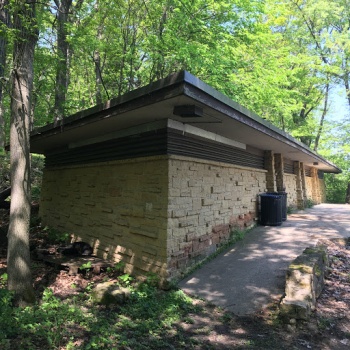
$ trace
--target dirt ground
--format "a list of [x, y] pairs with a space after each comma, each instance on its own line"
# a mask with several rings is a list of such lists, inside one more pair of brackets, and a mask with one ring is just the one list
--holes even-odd
[[[285, 324], [278, 318], [278, 301], [253, 315], [249, 316], [238, 316], [229, 313], [202, 300], [193, 300], [196, 304], [201, 306], [195, 314], [190, 314], [184, 319], [174, 325], [173, 332], [180, 332], [189, 339], [196, 339], [198, 345], [191, 348], [196, 349], [318, 349], [326, 350], [350, 349], [350, 246], [344, 247], [328, 240], [323, 240], [328, 248], [331, 266], [325, 287], [317, 302], [317, 307], [309, 322], [304, 322], [292, 320], [290, 324]], [[68, 294], [77, 293], [85, 288], [89, 282], [94, 281], [105, 280], [106, 276], [102, 274], [88, 277], [79, 275], [69, 276], [66, 271], [54, 272], [53, 267], [47, 266], [43, 262], [33, 261], [33, 276], [36, 293], [39, 299], [45, 287], [50, 287], [54, 292], [54, 294], [63, 298]], [[7, 243], [6, 236], [8, 220], [8, 213], [4, 210], [0, 210], [0, 277], [6, 270], [6, 249]], [[35, 229], [31, 234], [31, 246], [49, 247], [47, 243]], [[75, 284], [75, 289], [70, 288]], [[174, 349], [180, 348], [174, 345]]]

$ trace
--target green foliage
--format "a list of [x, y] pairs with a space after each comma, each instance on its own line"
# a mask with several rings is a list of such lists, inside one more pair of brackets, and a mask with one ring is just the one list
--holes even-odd
[[305, 203], [305, 208], [312, 208], [315, 204], [311, 199], [307, 199]]
[[345, 203], [345, 197], [347, 185], [349, 180], [344, 176], [340, 175], [329, 174], [325, 174], [326, 192], [326, 194], [327, 202], [332, 203]]
[[46, 227], [43, 228], [43, 233], [46, 234], [46, 239], [49, 244], [56, 243], [65, 243], [69, 242], [70, 236], [70, 234], [68, 233], [63, 233], [60, 231], [54, 228], [46, 226]]
[[[309, 145], [313, 145], [320, 121], [318, 107], [323, 103], [326, 83], [339, 84], [349, 76], [349, 43], [347, 27], [349, 15], [347, 0], [314, 0], [305, 2], [244, 0], [148, 1], [139, 0], [119, 1], [117, 7], [114, 1], [87, 0], [82, 2], [74, 2], [65, 25], [69, 50], [69, 84], [64, 108], [66, 116], [95, 104], [99, 95], [103, 101], [149, 83], [181, 69], [186, 69], [246, 107]], [[40, 126], [53, 121], [54, 93], [56, 86], [56, 73], [59, 62], [57, 44], [57, 14], [52, 2], [37, 3], [37, 25], [39, 36], [35, 54], [33, 110], [35, 126]], [[4, 97], [6, 129], [9, 125], [9, 98]], [[10, 49], [15, 34], [9, 27], [3, 33], [9, 37], [8, 45]], [[34, 185], [33, 198], [39, 197], [39, 187]], [[321, 143], [327, 135], [322, 132]], [[101, 78], [97, 79], [97, 70]]]
[[124, 274], [120, 276], [119, 275], [118, 279], [121, 285], [124, 286], [128, 287], [128, 286], [133, 282], [134, 278], [128, 274]]
[[123, 271], [125, 267], [125, 263], [122, 261], [121, 261], [117, 263], [112, 267], [108, 267], [107, 269], [107, 273], [110, 274], [114, 274], [114, 273]]
[[0, 154], [0, 190], [5, 188], [10, 187], [10, 163], [9, 154], [4, 152]]
[[[13, 308], [11, 304], [11, 294], [5, 289], [0, 289], [0, 311], [2, 316], [0, 320], [0, 344], [2, 349], [10, 349], [14, 345], [24, 349], [60, 349], [100, 349], [107, 348], [158, 349], [171, 348], [177, 342], [181, 340], [181, 332], [176, 339], [167, 334], [176, 323], [183, 319], [188, 319], [191, 312], [198, 312], [198, 307], [194, 306], [191, 298], [187, 297], [182, 291], [172, 290], [167, 292], [161, 291], [147, 283], [143, 283], [138, 289], [134, 289], [129, 302], [115, 310], [91, 306], [90, 299], [85, 297], [71, 297], [65, 301], [56, 297], [51, 289], [46, 289], [43, 294], [41, 303], [31, 308]], [[91, 290], [87, 289], [84, 293], [88, 296]]]
[[11, 305], [11, 296], [8, 291], [4, 289], [0, 289], [0, 307], [2, 316], [0, 320], [0, 343], [9, 344], [12, 339], [16, 339], [16, 345], [21, 348], [32, 349], [46, 348], [51, 349], [61, 348], [62, 344], [67, 344], [67, 339], [73, 339], [77, 336], [74, 331], [76, 325], [83, 325], [89, 318], [84, 315], [80, 308], [72, 304], [65, 303], [54, 296], [52, 291], [48, 289], [44, 291], [42, 303], [34, 307], [22, 308], [13, 308]]
[[8, 277], [7, 273], [3, 273], [5, 274], [0, 275], [0, 288], [5, 288], [7, 284]]
[[[39, 201], [40, 197], [42, 174], [44, 166], [44, 157], [40, 155], [34, 155], [33, 153], [31, 160], [31, 178], [32, 184], [31, 189], [32, 201], [37, 202]], [[0, 154], [0, 190], [11, 186], [10, 181], [11, 174], [10, 173], [10, 154], [5, 152]]]
[[348, 184], [350, 181], [350, 148], [349, 144], [350, 127], [346, 121], [332, 125], [332, 134], [328, 133], [319, 151], [321, 155], [322, 155], [334, 163], [342, 170], [342, 174], [325, 174], [324, 176], [326, 187], [326, 192], [327, 202], [334, 203], [345, 203], [346, 192]]
[[155, 287], [159, 286], [160, 280], [160, 276], [154, 273], [148, 273], [145, 284], [146, 283], [150, 286]]
[[44, 160], [45, 162], [44, 156], [35, 154], [33, 154], [31, 158], [31, 190], [32, 202], [39, 202], [40, 198], [41, 189], [42, 177], [44, 165]]
[[246, 233], [246, 231], [244, 230], [236, 229], [232, 231], [230, 235], [230, 239], [229, 244], [230, 244], [234, 243], [243, 239]]
[[292, 214], [295, 210], [295, 208], [291, 206], [288, 206], [287, 209], [287, 214]]
[[83, 270], [88, 270], [92, 268], [92, 264], [91, 261], [89, 261], [85, 263], [80, 266], [80, 269]]

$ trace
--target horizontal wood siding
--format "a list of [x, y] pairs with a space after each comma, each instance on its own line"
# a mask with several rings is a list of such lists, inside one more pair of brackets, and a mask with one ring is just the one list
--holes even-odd
[[309, 177], [313, 176], [311, 174], [311, 168], [309, 167], [305, 167], [305, 176]]
[[264, 160], [263, 155], [253, 154], [244, 150], [196, 136], [185, 134], [181, 131], [170, 129], [161, 129], [99, 143], [71, 149], [62, 150], [59, 152], [46, 155], [46, 167], [66, 165], [82, 164], [134, 158], [159, 155], [179, 155], [221, 162], [260, 169], [264, 169]]
[[253, 154], [241, 149], [236, 148], [232, 146], [222, 144], [214, 141], [210, 141], [199, 137], [184, 135], [181, 131], [169, 130], [168, 135], [168, 150], [169, 154], [181, 155], [186, 156], [208, 160], [217, 161], [232, 164], [260, 169], [264, 169], [264, 159], [262, 155], [261, 156]]
[[292, 160], [288, 159], [284, 159], [284, 172], [288, 174], [294, 174], [294, 165]]
[[125, 137], [104, 142], [80, 147], [71, 149], [64, 150], [60, 152], [46, 155], [46, 167], [54, 166], [80, 164], [111, 161], [141, 157], [160, 155], [166, 154], [166, 142], [167, 136], [166, 129], [163, 129]]

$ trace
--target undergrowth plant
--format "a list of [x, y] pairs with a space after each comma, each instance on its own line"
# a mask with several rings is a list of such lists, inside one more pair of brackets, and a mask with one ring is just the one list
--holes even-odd
[[312, 200], [308, 198], [307, 200], [306, 198], [305, 204], [305, 208], [312, 208], [315, 204]]
[[[179, 290], [174, 289], [166, 292], [155, 288], [153, 278], [133, 288], [130, 298], [125, 304], [106, 307], [92, 304], [92, 299], [90, 298], [91, 288], [87, 288], [78, 295], [62, 299], [55, 295], [53, 291], [49, 288], [45, 290], [39, 303], [33, 307], [23, 308], [13, 308], [12, 303], [12, 295], [5, 288], [0, 288], [0, 348], [6, 350], [17, 348], [22, 349], [117, 349], [121, 348], [140, 349], [156, 349], [173, 348], [174, 338], [166, 332], [171, 330], [176, 323], [188, 318], [189, 313], [199, 311], [198, 307], [193, 305], [192, 299]], [[129, 281], [130, 277], [125, 274], [122, 279]], [[177, 340], [181, 341], [181, 333]]]
[[42, 230], [42, 232], [45, 236], [46, 234], [46, 241], [50, 244], [58, 243], [59, 244], [67, 244], [68, 241], [69, 243], [70, 238], [70, 234], [66, 232], [64, 232], [64, 233], [54, 228], [46, 226]]

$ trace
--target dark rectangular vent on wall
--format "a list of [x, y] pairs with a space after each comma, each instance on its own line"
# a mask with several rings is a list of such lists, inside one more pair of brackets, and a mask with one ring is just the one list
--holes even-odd
[[187, 134], [177, 130], [169, 129], [168, 134], [168, 154], [180, 155], [221, 162], [260, 169], [264, 169], [264, 159], [262, 154], [261, 156], [250, 153], [245, 150], [239, 149], [232, 146], [213, 141], [200, 137]]
[[294, 174], [294, 168], [293, 161], [289, 160], [290, 159], [285, 159], [284, 162], [284, 172], [288, 174]]
[[160, 130], [152, 131], [120, 138], [103, 142], [75, 148], [62, 150], [56, 153], [46, 155], [46, 166], [54, 166], [80, 164], [92, 163], [135, 158], [139, 157], [152, 156], [166, 154], [166, 140], [167, 134], [165, 128]]
[[305, 167], [305, 176], [307, 177], [311, 177], [312, 176], [311, 173], [311, 168], [309, 167]]
[[75, 165], [110, 161], [160, 155], [179, 155], [202, 159], [238, 165], [253, 168], [264, 169], [264, 160], [263, 155], [253, 154], [245, 150], [201, 137], [188, 134], [178, 130], [164, 128], [111, 140], [79, 147], [68, 149], [63, 149], [57, 152], [46, 155], [46, 167], [69, 165]]
[[324, 172], [320, 170], [318, 170], [318, 178], [320, 179], [324, 179]]

